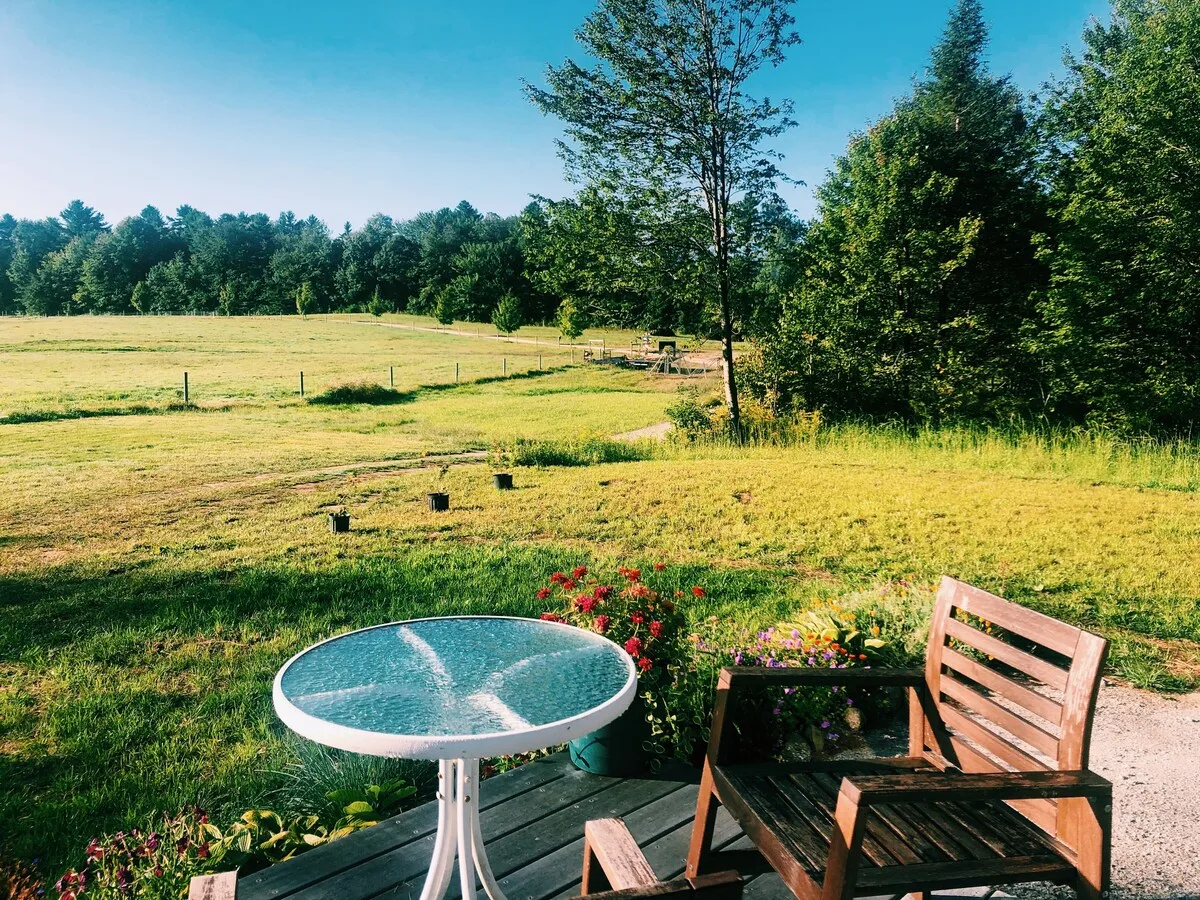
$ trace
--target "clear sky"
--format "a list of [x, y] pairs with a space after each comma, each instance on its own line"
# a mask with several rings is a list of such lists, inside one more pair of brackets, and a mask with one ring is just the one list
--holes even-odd
[[[185, 202], [214, 214], [227, 211], [316, 213], [336, 231], [379, 210], [400, 218], [467, 199], [485, 211], [516, 213], [533, 193], [558, 197], [567, 191], [552, 144], [559, 127], [527, 104], [519, 79], [539, 80], [546, 64], [579, 52], [572, 34], [595, 0], [250, 0], [4, 0], [0, 5], [0, 211], [33, 218], [54, 214], [75, 196], [103, 211], [112, 223], [151, 202], [168, 214]], [[803, 44], [761, 82], [767, 94], [793, 98], [799, 126], [779, 143], [789, 174], [809, 184], [786, 192], [787, 200], [805, 216], [813, 211], [812, 191], [852, 133], [884, 113], [923, 68], [953, 0], [802, 0], [794, 5]], [[984, 0], [992, 31], [992, 66], [1029, 92], [1059, 69], [1063, 47], [1076, 45], [1090, 15], [1107, 17], [1108, 0]]]

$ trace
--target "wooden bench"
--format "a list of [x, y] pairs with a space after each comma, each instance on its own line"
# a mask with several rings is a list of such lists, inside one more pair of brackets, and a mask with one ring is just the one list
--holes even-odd
[[[927, 897], [929, 891], [1041, 881], [1072, 885], [1079, 897], [1099, 899], [1109, 895], [1112, 785], [1087, 770], [1092, 718], [1108, 643], [1101, 638], [947, 577], [941, 583], [932, 619], [924, 670], [725, 668], [719, 678], [712, 733], [703, 772], [687, 870], [693, 877], [708, 867], [717, 802], [722, 803], [795, 895], [803, 900], [838, 900], [875, 895]], [[729, 757], [734, 706], [739, 692], [750, 686], [906, 686], [909, 694], [909, 756], [853, 762], [740, 765]]]
[[[742, 879], [734, 872], [679, 878], [664, 882], [658, 880], [622, 819], [613, 818], [589, 821], [585, 825], [581, 894], [603, 900], [737, 900], [742, 896]], [[190, 884], [188, 900], [237, 900], [237, 872], [226, 873], [194, 877]], [[380, 885], [381, 891], [389, 885]]]

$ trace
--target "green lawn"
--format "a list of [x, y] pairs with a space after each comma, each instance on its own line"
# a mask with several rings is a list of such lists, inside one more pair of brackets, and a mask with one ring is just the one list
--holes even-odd
[[[225, 815], [277, 797], [302, 749], [270, 712], [269, 683], [277, 667], [301, 646], [336, 631], [410, 616], [469, 611], [538, 613], [534, 592], [550, 571], [584, 561], [670, 563], [681, 586], [703, 581], [710, 594], [687, 610], [696, 620], [714, 614], [757, 625], [788, 618], [806, 605], [903, 577], [927, 581], [947, 572], [1113, 637], [1115, 673], [1151, 687], [1178, 689], [1200, 685], [1200, 506], [1195, 449], [952, 431], [913, 436], [845, 427], [824, 431], [815, 442], [792, 448], [649, 448], [638, 462], [516, 470], [514, 492], [492, 490], [489, 465], [475, 461], [441, 473], [425, 456], [485, 449], [520, 437], [555, 441], [631, 430], [663, 420], [675, 382], [606, 369], [565, 366], [539, 375], [452, 386], [444, 376], [450, 358], [477, 378], [536, 368], [537, 346], [323, 320], [122, 319], [0, 320], [0, 410], [117, 413], [0, 426], [0, 653], [0, 847], [60, 870], [94, 833], [139, 824], [151, 811], [198, 803]], [[334, 408], [300, 402], [287, 381], [302, 363], [315, 389], [369, 377], [383, 383], [392, 364], [402, 402]], [[175, 372], [192, 371], [200, 408], [170, 410]], [[350, 509], [354, 531], [329, 534], [323, 514], [337, 505]], [[452, 493], [451, 512], [432, 515], [422, 499], [436, 485]], [[393, 468], [341, 466], [392, 460]]]

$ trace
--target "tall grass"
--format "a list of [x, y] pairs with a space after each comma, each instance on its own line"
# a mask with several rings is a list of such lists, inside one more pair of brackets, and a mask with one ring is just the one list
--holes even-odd
[[708, 437], [694, 443], [696, 452], [733, 458], [766, 450], [811, 450], [883, 466], [919, 466], [959, 470], [972, 469], [1028, 477], [1060, 477], [1077, 481], [1189, 492], [1200, 491], [1200, 442], [1182, 438], [1172, 439], [1124, 435], [1100, 429], [1021, 424], [991, 425], [914, 426], [896, 423], [870, 423], [849, 421], [829, 424], [785, 423], [775, 427], [748, 427], [748, 443], [740, 448], [724, 437]]

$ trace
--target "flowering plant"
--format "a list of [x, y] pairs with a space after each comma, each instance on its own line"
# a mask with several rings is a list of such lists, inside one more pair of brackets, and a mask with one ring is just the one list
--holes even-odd
[[[724, 666], [800, 667], [834, 669], [868, 666], [886, 646], [877, 624], [860, 632], [854, 613], [843, 613], [835, 607], [808, 613], [797, 622], [781, 624], [753, 634], [746, 628], [723, 633], [718, 623], [711, 620], [706, 634], [696, 635], [697, 650], [708, 656], [714, 669]], [[861, 728], [860, 696], [843, 685], [824, 687], [764, 688], [739, 697], [736, 724], [743, 750], [755, 755], [788, 753], [787, 740], [797, 735], [807, 743], [810, 754], [817, 757], [844, 739], [847, 733]]]
[[658, 564], [645, 574], [639, 568], [618, 567], [616, 579], [600, 579], [582, 564], [568, 573], [556, 571], [538, 592], [538, 599], [552, 603], [555, 608], [542, 614], [544, 620], [563, 622], [601, 634], [624, 648], [637, 666], [641, 700], [646, 706], [651, 735], [650, 748], [658, 757], [670, 750], [688, 755], [701, 726], [697, 716], [682, 716], [675, 710], [675, 699], [694, 670], [692, 663], [693, 650], [686, 635], [686, 621], [675, 602], [687, 596], [704, 597], [707, 591], [696, 585], [688, 591], [664, 586], [666, 565]]
[[157, 900], [177, 900], [186, 893], [191, 877], [211, 869], [219, 857], [214, 851], [219, 832], [210, 824], [204, 810], [197, 809], [180, 815], [156, 820], [147, 831], [134, 830], [92, 840], [85, 851], [86, 863], [81, 869], [69, 869], [53, 886], [60, 900], [75, 900], [83, 895], [89, 898], [153, 898]]

